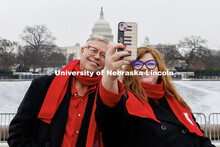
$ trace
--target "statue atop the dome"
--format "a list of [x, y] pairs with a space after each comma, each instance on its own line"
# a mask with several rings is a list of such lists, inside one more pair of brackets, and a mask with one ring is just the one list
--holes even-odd
[[103, 7], [101, 7], [101, 9], [100, 18], [104, 18]]
[[104, 14], [103, 11], [103, 7], [101, 7], [101, 13]]

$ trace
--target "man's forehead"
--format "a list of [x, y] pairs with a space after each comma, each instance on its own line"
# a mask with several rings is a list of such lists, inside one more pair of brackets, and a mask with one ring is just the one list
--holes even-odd
[[88, 44], [93, 44], [102, 45], [106, 45], [107, 47], [107, 45], [104, 41], [98, 40], [93, 40]]
[[107, 48], [108, 44], [107, 44], [103, 41], [98, 40], [94, 40], [90, 42], [89, 45], [90, 46], [96, 47], [98, 49], [103, 51], [107, 51]]

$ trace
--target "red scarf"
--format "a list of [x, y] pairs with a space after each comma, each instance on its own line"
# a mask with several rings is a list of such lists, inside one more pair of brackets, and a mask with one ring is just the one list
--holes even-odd
[[[44, 122], [50, 124], [52, 119], [54, 116], [59, 106], [62, 101], [67, 90], [68, 85], [69, 83], [69, 79], [70, 75], [69, 74], [67, 75], [57, 75], [53, 80], [48, 90], [45, 98], [40, 111], [38, 115], [38, 118]], [[91, 146], [92, 147], [93, 142], [95, 137], [96, 125], [95, 117], [96, 101], [96, 97], [95, 99], [92, 112], [88, 130], [88, 134], [87, 141], [86, 145], [90, 147]], [[91, 77], [93, 78], [86, 76], [74, 75], [76, 79], [80, 82], [85, 85], [95, 85], [99, 83], [102, 77], [103, 76]], [[80, 60], [73, 60], [62, 69], [61, 72], [63, 71], [64, 72], [68, 71], [69, 72], [76, 71], [74, 72], [80, 71], [79, 64]]]
[[[142, 83], [143, 88], [147, 91], [146, 92], [147, 97], [152, 98], [150, 99], [157, 100], [163, 98], [165, 96], [168, 103], [178, 120], [186, 127], [189, 132], [194, 133], [195, 133], [200, 136], [204, 136], [204, 135], [194, 121], [190, 111], [188, 109], [181, 106], [175, 97], [169, 97], [169, 96], [165, 94], [165, 89], [164, 88], [163, 81], [159, 84], [154, 84]], [[158, 120], [157, 120], [155, 115], [151, 107], [147, 102], [143, 105], [132, 93], [128, 91], [129, 98], [126, 103], [126, 107], [127, 107], [129, 113], [137, 116], [142, 117], [150, 118], [158, 122], [160, 121]]]

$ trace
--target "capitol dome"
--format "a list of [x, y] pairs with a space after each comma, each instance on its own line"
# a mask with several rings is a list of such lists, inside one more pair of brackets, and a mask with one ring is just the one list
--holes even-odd
[[106, 38], [111, 42], [113, 42], [113, 38], [112, 29], [111, 29], [109, 24], [108, 21], [107, 22], [104, 18], [103, 8], [101, 8], [100, 18], [96, 21], [92, 30], [92, 32], [91, 36], [94, 35], [104, 36]]

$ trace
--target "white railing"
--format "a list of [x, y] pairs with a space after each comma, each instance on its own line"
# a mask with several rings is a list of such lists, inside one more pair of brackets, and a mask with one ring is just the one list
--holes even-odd
[[209, 134], [209, 138], [212, 140], [216, 141], [220, 141], [220, 113], [211, 113], [208, 118], [209, 118], [209, 130], [208, 128]]
[[[204, 132], [205, 136], [209, 137], [212, 141], [220, 141], [220, 113], [212, 113], [208, 116], [208, 120], [204, 113], [193, 113], [193, 114], [195, 117], [197, 122], [200, 126], [201, 128]], [[11, 121], [15, 115], [17, 113], [0, 113], [0, 143], [3, 143], [7, 141], [8, 135], [8, 127]]]
[[15, 115], [15, 113], [0, 113], [0, 143], [5, 142], [7, 141], [8, 135], [9, 134], [8, 131], [8, 127], [10, 122], [13, 118]]

